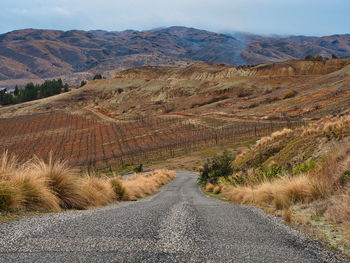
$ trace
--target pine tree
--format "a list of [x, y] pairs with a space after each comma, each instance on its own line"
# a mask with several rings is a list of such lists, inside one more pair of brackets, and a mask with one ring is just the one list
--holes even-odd
[[16, 97], [19, 95], [19, 88], [17, 84], [15, 87], [14, 94]]

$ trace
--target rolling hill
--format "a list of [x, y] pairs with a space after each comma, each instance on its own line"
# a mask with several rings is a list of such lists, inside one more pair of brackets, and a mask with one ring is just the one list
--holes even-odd
[[295, 60], [270, 64], [262, 64], [252, 67], [213, 65], [201, 63], [178, 67], [152, 66], [132, 68], [115, 74], [111, 78], [91, 81], [85, 86], [70, 92], [44, 99], [1, 108], [0, 112], [2, 116], [8, 116], [56, 110], [60, 110], [90, 114], [92, 110], [115, 120], [129, 119], [142, 116], [169, 115], [211, 116], [229, 119], [252, 119], [317, 118], [330, 114], [337, 114], [348, 109], [350, 102], [349, 98], [350, 90], [349, 82], [350, 78], [350, 59], [332, 59], [324, 62]]
[[267, 37], [241, 33], [229, 34], [220, 34], [192, 28], [180, 27], [172, 27], [146, 31], [139, 31], [129, 30], [121, 32], [93, 31], [67, 31], [26, 29], [15, 31], [0, 35], [0, 86], [11, 87], [16, 84], [23, 85], [29, 81], [39, 82], [46, 78], [60, 77], [76, 86], [83, 79], [91, 79], [96, 72], [102, 73], [106, 76], [110, 76], [114, 73], [125, 69], [147, 65], [158, 66], [181, 66], [188, 65], [196, 61], [219, 64], [238, 65], [248, 64], [267, 63], [304, 58], [306, 54], [320, 54], [328, 58], [333, 54], [342, 57], [350, 56], [350, 35], [337, 35], [325, 37], [307, 37], [303, 36], [281, 37]]

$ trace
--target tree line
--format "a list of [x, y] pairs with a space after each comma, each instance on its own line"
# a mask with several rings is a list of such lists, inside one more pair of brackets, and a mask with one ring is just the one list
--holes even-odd
[[5, 89], [0, 92], [0, 105], [8, 105], [35, 100], [48, 97], [65, 92], [69, 90], [68, 84], [63, 84], [62, 79], [55, 80], [47, 80], [42, 84], [38, 84], [28, 83], [22, 90], [16, 85], [14, 92], [8, 93]]
[[[325, 58], [323, 57], [319, 54], [315, 56], [315, 57], [310, 54], [308, 54], [305, 56], [305, 60], [310, 61], [325, 61], [329, 59], [330, 58]], [[339, 59], [337, 58], [339, 57], [334, 54], [332, 54], [331, 58], [334, 59]]]

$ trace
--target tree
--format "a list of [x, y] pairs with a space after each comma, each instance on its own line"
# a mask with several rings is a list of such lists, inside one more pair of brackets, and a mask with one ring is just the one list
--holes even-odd
[[334, 54], [332, 54], [332, 59], [338, 59], [339, 57]]
[[67, 83], [64, 85], [64, 92], [68, 92], [69, 91], [69, 87]]
[[319, 54], [315, 57], [315, 61], [324, 61], [323, 57]]
[[94, 80], [99, 80], [103, 78], [101, 74], [96, 74], [93, 79]]
[[19, 88], [17, 84], [15, 87], [14, 94], [16, 97], [19, 95]]
[[28, 83], [25, 87], [22, 93], [21, 92], [21, 97], [20, 101], [23, 102], [34, 100], [38, 98], [38, 93], [37, 86], [36, 86], [32, 83]]
[[87, 83], [85, 80], [82, 80], [80, 86], [81, 87], [85, 86]]
[[307, 54], [309, 55], [306, 55], [305, 60], [310, 61], [314, 61], [315, 59], [311, 54]]

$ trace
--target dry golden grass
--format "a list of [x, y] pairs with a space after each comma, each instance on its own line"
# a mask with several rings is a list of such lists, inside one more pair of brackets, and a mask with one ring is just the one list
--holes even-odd
[[175, 172], [167, 170], [157, 170], [145, 175], [139, 174], [135, 174], [129, 178], [121, 180], [123, 186], [126, 190], [126, 199], [130, 200], [134, 200], [137, 198], [144, 197], [151, 194], [155, 193], [159, 187], [170, 182], [170, 181], [176, 177]]
[[0, 171], [0, 209], [8, 209], [20, 207], [26, 207], [34, 209], [42, 208], [55, 211], [59, 210], [58, 199], [51, 190], [47, 186], [48, 180], [45, 178], [33, 173], [26, 165], [18, 166], [16, 158], [6, 152], [1, 156]]
[[298, 215], [294, 216], [292, 221], [298, 224], [301, 224], [306, 225], [310, 223], [311, 221], [311, 219], [309, 215], [307, 215], [301, 214], [303, 215]]
[[283, 209], [288, 208], [292, 205], [299, 202], [304, 203], [308, 203], [321, 197], [327, 197], [341, 187], [342, 174], [350, 168], [350, 153], [349, 145], [345, 145], [338, 153], [333, 155], [329, 160], [324, 162], [320, 167], [311, 173], [302, 174], [298, 176], [285, 176], [274, 180], [261, 183], [242, 186], [232, 186], [228, 185], [224, 186], [221, 192], [226, 199], [234, 201], [241, 204], [255, 205], [259, 206], [274, 205], [276, 209]]
[[83, 209], [87, 204], [86, 199], [82, 193], [82, 180], [79, 176], [75, 170], [68, 168], [64, 162], [54, 162], [52, 159], [52, 155], [50, 155], [47, 163], [42, 160], [35, 158], [29, 163], [29, 167], [33, 174], [37, 174], [41, 177], [47, 178], [47, 182], [49, 187], [55, 194], [59, 199], [59, 204], [61, 208], [68, 209]]
[[7, 151], [1, 156], [0, 161], [0, 180], [3, 179], [7, 178], [16, 170], [17, 166], [17, 160], [14, 155], [10, 156]]
[[[343, 147], [334, 147], [334, 152], [328, 153], [328, 160], [324, 161], [320, 161], [319, 165], [310, 173], [305, 173], [298, 176], [286, 175], [279, 178], [261, 183], [247, 180], [244, 186], [225, 186], [222, 190], [222, 195], [228, 199], [243, 204], [249, 204], [262, 206], [269, 205], [273, 205], [278, 209], [283, 209], [299, 202], [308, 203], [321, 197], [328, 197], [342, 187], [342, 177], [345, 171], [350, 170], [350, 140], [343, 140]], [[342, 117], [328, 117], [310, 126], [293, 130], [286, 129], [274, 133], [270, 136], [262, 138], [255, 146], [253, 150], [257, 152], [264, 152], [266, 147], [278, 140], [294, 132], [293, 137], [306, 136], [315, 134], [328, 137], [333, 136], [339, 139], [350, 130], [350, 114]], [[274, 159], [268, 163], [268, 167], [276, 165]], [[254, 170], [247, 170], [248, 178], [250, 178]], [[235, 158], [243, 158], [245, 155]]]
[[205, 187], [205, 190], [208, 192], [213, 192], [214, 186], [214, 185], [208, 182]]
[[90, 176], [86, 176], [82, 181], [82, 188], [81, 190], [84, 197], [86, 201], [88, 207], [94, 207], [107, 205], [113, 202], [117, 199], [115, 194], [110, 183], [109, 183], [107, 179], [99, 178]]
[[333, 131], [338, 131], [336, 132], [338, 133], [334, 135], [342, 136], [350, 127], [350, 114], [339, 117], [327, 117], [315, 123], [303, 128], [302, 131], [302, 136], [311, 135], [316, 135], [318, 134], [322, 135], [326, 135], [332, 132]]
[[54, 162], [50, 154], [48, 163], [35, 157], [31, 160], [23, 164], [19, 164], [14, 156], [10, 156], [6, 151], [0, 158], [0, 211], [8, 211], [12, 209], [30, 209], [52, 211], [57, 211], [61, 209], [86, 209], [92, 207], [107, 205], [119, 200], [132, 199], [149, 195], [157, 191], [158, 188], [172, 180], [175, 176], [174, 172], [166, 170], [158, 170], [145, 175], [136, 174], [127, 179], [115, 178], [110, 179], [106, 178], [99, 178], [95, 176], [81, 176], [73, 169], [66, 166], [65, 162], [55, 161]]
[[213, 193], [215, 194], [219, 194], [221, 191], [221, 186], [218, 185], [213, 188]]
[[260, 139], [258, 143], [257, 143], [255, 147], [262, 147], [272, 142], [277, 139], [279, 139], [283, 137], [287, 136], [292, 133], [294, 132], [294, 131], [290, 129], [284, 128], [283, 130], [279, 131], [277, 131], [273, 133], [269, 136], [264, 137]]
[[309, 175], [299, 175], [301, 176], [290, 177], [288, 176], [265, 182], [257, 185], [247, 186], [224, 186], [221, 192], [226, 199], [234, 201], [241, 204], [263, 206], [270, 205], [274, 205], [276, 209], [285, 209], [298, 202], [308, 203], [316, 199], [322, 195], [319, 184], [315, 178]]
[[20, 189], [21, 198], [20, 205], [24, 206], [31, 209], [38, 209], [42, 208], [46, 210], [55, 211], [59, 210], [58, 198], [51, 189], [47, 187], [48, 181], [45, 177], [42, 177], [29, 171], [24, 172], [15, 174], [10, 180], [15, 188]]
[[125, 188], [122, 183], [122, 178], [118, 177], [114, 177], [116, 178], [109, 179], [111, 180], [109, 181], [116, 196], [117, 200], [125, 200], [126, 198], [126, 192]]
[[331, 201], [330, 202], [324, 214], [326, 219], [330, 222], [335, 223], [341, 223], [350, 222], [350, 196], [348, 195], [339, 195]]

